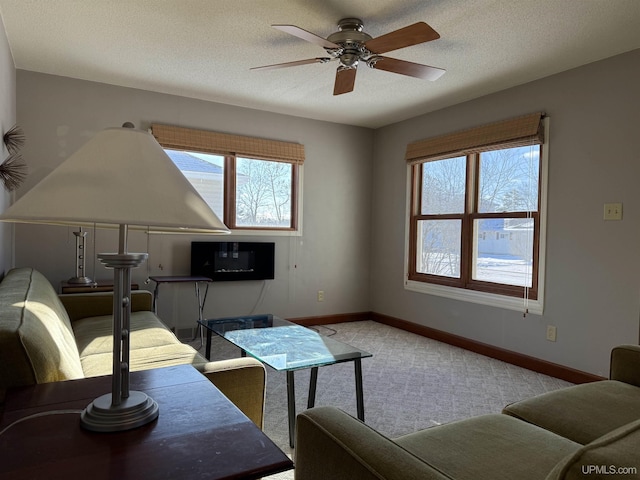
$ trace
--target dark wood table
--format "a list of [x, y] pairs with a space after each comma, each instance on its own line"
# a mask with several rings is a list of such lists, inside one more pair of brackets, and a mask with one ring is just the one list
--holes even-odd
[[0, 431], [18, 420], [38, 413], [71, 410], [75, 412], [36, 416], [14, 424], [0, 435], [0, 479], [137, 479], [255, 479], [294, 468], [293, 463], [275, 444], [207, 379], [192, 367], [186, 365], [131, 373], [131, 389], [145, 392], [158, 403], [160, 410], [159, 419], [149, 424], [129, 431], [114, 433], [93, 433], [80, 428], [78, 412], [96, 397], [110, 391], [111, 376], [44, 384], [13, 389], [8, 392], [0, 424]]

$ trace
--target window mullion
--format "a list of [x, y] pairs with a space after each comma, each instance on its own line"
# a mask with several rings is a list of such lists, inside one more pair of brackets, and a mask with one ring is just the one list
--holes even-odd
[[532, 216], [534, 223], [533, 248], [533, 257], [532, 286], [530, 291], [534, 293], [534, 296], [531, 298], [537, 298], [538, 286], [539, 265], [540, 257], [539, 259], [540, 241], [540, 216], [539, 212], [533, 212], [531, 216]]
[[290, 227], [293, 230], [298, 230], [298, 202], [299, 184], [298, 186], [299, 178], [299, 169], [297, 165], [293, 165], [291, 169], [291, 207], [290, 214], [291, 218]]
[[461, 282], [466, 286], [472, 278], [472, 269], [473, 229], [473, 214], [477, 209], [478, 201], [477, 197], [478, 193], [478, 154], [467, 154], [466, 172], [465, 210], [462, 221], [462, 240], [461, 277]]
[[422, 201], [423, 197], [422, 186], [423, 164], [417, 164], [412, 167], [412, 178], [413, 180], [411, 185], [412, 191], [411, 211], [411, 215], [415, 217], [421, 213], [422, 209]]
[[409, 276], [413, 276], [417, 274], [417, 254], [418, 248], [417, 244], [418, 230], [418, 217], [422, 210], [422, 185], [423, 163], [412, 165], [411, 170], [412, 177], [411, 188], [410, 219], [410, 235], [413, 240], [410, 242], [409, 259], [410, 264], [408, 270]]
[[236, 228], [236, 220], [235, 222], [236, 214], [236, 157], [231, 155], [226, 155], [225, 158], [224, 181], [224, 188], [226, 193], [224, 199], [224, 220], [226, 225], [230, 228]]

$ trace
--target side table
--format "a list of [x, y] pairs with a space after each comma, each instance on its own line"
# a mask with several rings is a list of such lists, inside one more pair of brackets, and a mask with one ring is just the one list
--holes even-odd
[[294, 464], [272, 441], [206, 378], [189, 364], [131, 373], [131, 388], [148, 394], [159, 404], [160, 412], [157, 420], [136, 429], [114, 433], [96, 433], [81, 429], [78, 412], [97, 396], [109, 391], [111, 386], [111, 376], [98, 377], [15, 388], [7, 392], [4, 411], [0, 421], [0, 479], [18, 480], [39, 478], [56, 479], [90, 478], [94, 480], [161, 479], [254, 479], [292, 469]]
[[[202, 276], [152, 276], [148, 278], [156, 283], [153, 295], [153, 305], [154, 313], [157, 313], [157, 301], [159, 297], [159, 286], [164, 283], [170, 284], [175, 283], [194, 283], [196, 296], [198, 307], [198, 323], [204, 319], [203, 313], [209, 288], [209, 284], [213, 279]], [[203, 332], [201, 324], [197, 323], [200, 332], [201, 342], [201, 346], [203, 343]], [[205, 284], [204, 295], [201, 295], [200, 286], [201, 282]]]

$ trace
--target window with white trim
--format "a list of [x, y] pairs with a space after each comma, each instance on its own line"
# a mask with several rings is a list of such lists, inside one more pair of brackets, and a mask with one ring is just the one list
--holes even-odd
[[408, 173], [410, 185], [406, 281], [408, 289], [496, 305], [496, 299], [505, 298], [504, 306], [527, 310], [530, 302], [534, 302], [536, 313], [541, 313], [542, 304], [544, 207], [546, 187], [546, 151], [543, 115], [539, 113], [411, 144], [407, 148]]

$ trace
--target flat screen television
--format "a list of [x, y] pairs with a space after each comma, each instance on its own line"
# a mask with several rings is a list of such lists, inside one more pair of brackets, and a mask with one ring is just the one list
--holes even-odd
[[215, 281], [238, 281], [274, 279], [274, 265], [275, 243], [271, 242], [191, 242], [191, 275], [208, 277]]

